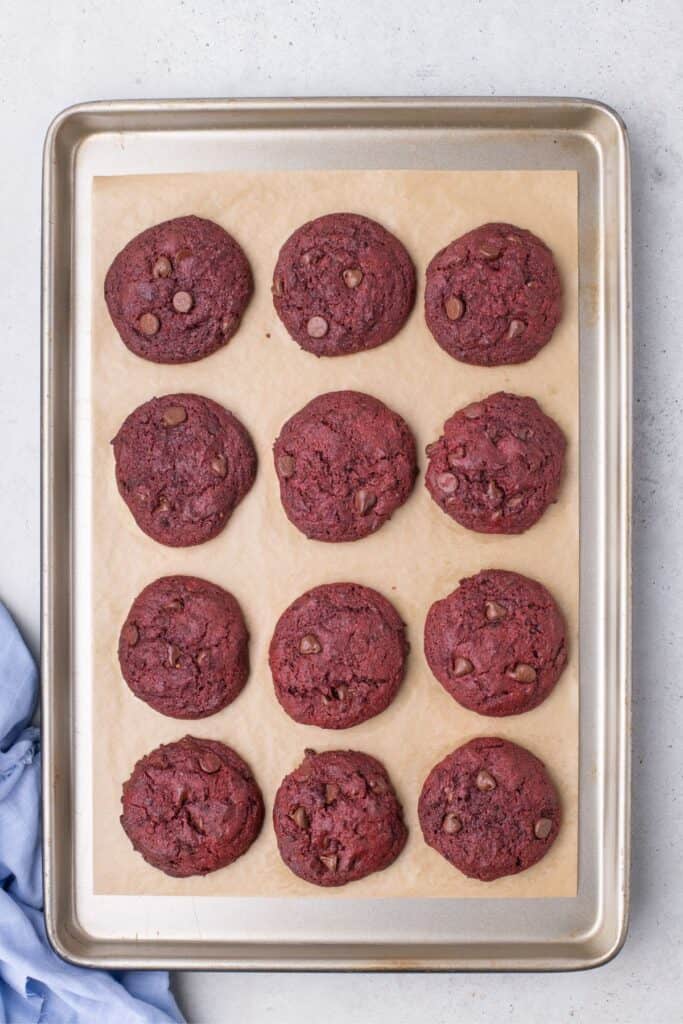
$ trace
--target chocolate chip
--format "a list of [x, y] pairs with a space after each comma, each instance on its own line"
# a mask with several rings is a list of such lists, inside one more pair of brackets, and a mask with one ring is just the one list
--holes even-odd
[[301, 829], [308, 829], [310, 822], [309, 817], [306, 811], [302, 806], [297, 806], [291, 814], [291, 817], [297, 826]]
[[202, 665], [210, 656], [210, 652], [202, 648], [198, 653], [196, 660], [198, 665]]
[[490, 501], [495, 504], [499, 504], [502, 500], [504, 496], [504, 492], [498, 487], [494, 480], [490, 480], [487, 489], [487, 495]]
[[339, 796], [340, 790], [339, 786], [335, 783], [330, 783], [325, 785], [325, 805], [332, 803]]
[[351, 289], [356, 288], [361, 282], [363, 278], [363, 273], [359, 268], [345, 269], [342, 276], [346, 286]]
[[332, 688], [333, 696], [338, 700], [343, 701], [347, 699], [348, 693], [348, 688], [344, 683]]
[[278, 297], [282, 296], [283, 292], [283, 281], [279, 278], [275, 278], [271, 287], [271, 291], [273, 296]]
[[301, 638], [299, 645], [299, 652], [304, 655], [308, 655], [318, 653], [323, 649], [317, 637], [312, 634], [307, 634]]
[[452, 321], [458, 321], [463, 315], [465, 308], [463, 301], [456, 296], [451, 295], [447, 298], [444, 304], [444, 306], [447, 318]]
[[211, 461], [211, 469], [214, 474], [220, 477], [225, 477], [227, 472], [227, 463], [225, 457], [219, 454], [214, 457]]
[[500, 243], [493, 239], [490, 239], [480, 245], [478, 252], [483, 259], [490, 260], [497, 258], [500, 255], [501, 249]]
[[193, 258], [193, 253], [188, 249], [182, 249], [175, 255], [175, 262], [180, 263], [185, 262]]
[[224, 316], [221, 322], [220, 327], [222, 333], [226, 335], [230, 332], [234, 324], [235, 320], [235, 316]]
[[548, 818], [541, 818], [534, 824], [534, 834], [537, 839], [543, 840], [548, 837], [552, 829], [552, 820]]
[[330, 871], [332, 872], [336, 871], [338, 862], [338, 857], [335, 855], [321, 855], [319, 859], [324, 866]]
[[166, 278], [172, 273], [172, 266], [170, 260], [164, 256], [160, 256], [153, 265], [152, 272], [154, 278]]
[[505, 340], [513, 340], [523, 333], [525, 328], [525, 323], [516, 319], [510, 321], [505, 337]]
[[451, 494], [458, 490], [459, 482], [457, 477], [453, 474], [447, 472], [437, 475], [437, 485], [442, 492], [446, 494]]
[[160, 327], [160, 322], [158, 317], [154, 314], [149, 312], [143, 314], [140, 318], [138, 324], [142, 333], [148, 336], [152, 336], [156, 334]]
[[182, 600], [178, 598], [174, 598], [164, 606], [166, 611], [178, 611], [182, 610], [183, 606]]
[[377, 778], [370, 780], [370, 787], [375, 794], [383, 794], [388, 792], [388, 784], [385, 779], [379, 776]]
[[496, 788], [496, 782], [492, 775], [487, 770], [480, 770], [477, 775], [476, 780], [477, 789], [482, 792], [489, 792]]
[[211, 751], [202, 751], [199, 755], [198, 760], [199, 766], [202, 771], [208, 774], [213, 774], [219, 771], [222, 762], [218, 755]]
[[177, 646], [173, 644], [169, 644], [167, 647], [167, 655], [168, 665], [173, 668], [177, 668], [179, 663], [181, 652]]
[[487, 620], [491, 622], [498, 621], [506, 617], [507, 613], [506, 609], [495, 601], [487, 601], [485, 604], [485, 615]]
[[131, 646], [135, 646], [139, 639], [139, 632], [137, 626], [133, 623], [127, 623], [124, 629], [124, 640]]
[[507, 500], [507, 507], [512, 510], [519, 508], [523, 504], [524, 498], [523, 494], [519, 494], [511, 497]]
[[308, 320], [307, 327], [307, 332], [310, 337], [319, 339], [325, 336], [328, 331], [328, 323], [322, 316], [313, 316]]
[[277, 461], [277, 467], [281, 476], [288, 480], [294, 473], [296, 464], [294, 458], [289, 455], [281, 455]]
[[172, 303], [175, 310], [180, 313], [187, 313], [193, 308], [193, 297], [188, 291], [178, 291], [173, 295]]
[[472, 663], [469, 659], [460, 656], [456, 656], [453, 663], [453, 673], [457, 679], [472, 672], [474, 667]]
[[518, 663], [513, 670], [507, 674], [517, 682], [526, 683], [531, 683], [535, 681], [537, 677], [537, 672], [532, 666], [524, 663]]
[[157, 506], [157, 510], [163, 512], [168, 512], [171, 508], [169, 500], [165, 496], [161, 496]]
[[187, 412], [185, 408], [179, 405], [173, 405], [165, 407], [162, 414], [163, 424], [168, 427], [176, 426], [184, 422], [187, 418]]
[[451, 467], [453, 467], [460, 461], [465, 457], [466, 451], [464, 446], [460, 445], [448, 454], [448, 462]]
[[476, 402], [469, 405], [463, 409], [463, 415], [468, 419], [474, 419], [479, 418], [484, 414], [485, 410], [484, 403]]
[[359, 514], [363, 516], [370, 512], [377, 502], [377, 496], [373, 491], [365, 488], [361, 488], [354, 494], [354, 507]]
[[187, 809], [188, 818], [192, 827], [201, 834], [204, 834], [204, 820], [199, 812], [190, 805]]
[[457, 834], [462, 829], [462, 823], [459, 817], [454, 812], [449, 812], [444, 816], [441, 827], [443, 831], [448, 834]]

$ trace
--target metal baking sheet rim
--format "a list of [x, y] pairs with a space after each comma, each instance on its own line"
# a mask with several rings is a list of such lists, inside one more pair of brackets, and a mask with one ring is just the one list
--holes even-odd
[[[43, 173], [42, 311], [42, 607], [43, 848], [46, 924], [52, 946], [65, 960], [88, 966], [128, 968], [291, 970], [565, 970], [591, 968], [610, 961], [622, 947], [628, 927], [630, 843], [630, 676], [631, 390], [632, 385], [630, 175], [627, 131], [618, 115], [602, 103], [578, 98], [471, 98], [379, 99], [107, 101], [77, 105], [57, 115], [46, 136]], [[580, 284], [581, 356], [582, 494], [586, 423], [600, 446], [595, 468], [601, 482], [592, 511], [601, 560], [590, 576], [598, 578], [602, 612], [596, 657], [595, 705], [591, 708], [582, 687], [581, 730], [581, 792], [595, 779], [598, 823], [593, 847], [601, 874], [593, 880], [596, 895], [585, 925], [549, 942], [526, 935], [461, 939], [453, 943], [413, 942], [338, 943], [181, 941], [96, 938], [79, 924], [75, 898], [73, 767], [76, 740], [72, 727], [73, 686], [70, 674], [73, 632], [72, 445], [77, 412], [73, 407], [73, 257], [76, 234], [73, 199], [75, 158], [82, 141], [99, 132], [179, 130], [223, 131], [234, 127], [316, 131], [327, 128], [450, 133], [454, 142], [467, 133], [467, 148], [460, 146], [458, 159], [475, 167], [480, 146], [507, 144], [526, 133], [560, 147], [587, 143], [594, 158], [598, 232], [589, 253], [595, 261], [597, 292], [591, 299]], [[595, 409], [584, 402], [584, 338], [594, 332], [603, 343], [589, 357], [596, 360], [591, 385], [602, 400]], [[595, 729], [594, 762], [585, 762], [587, 729]], [[495, 900], [468, 900], [470, 910], [486, 911]], [[593, 306], [597, 324], [584, 331], [584, 314]], [[519, 915], [523, 901], [507, 901], [509, 915]], [[580, 823], [581, 843], [588, 842], [581, 799]], [[585, 564], [581, 553], [582, 638]], [[583, 259], [584, 233], [580, 218], [580, 242]]]

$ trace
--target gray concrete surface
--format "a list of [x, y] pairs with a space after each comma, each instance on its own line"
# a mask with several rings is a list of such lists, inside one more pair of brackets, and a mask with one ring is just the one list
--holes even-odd
[[683, 490], [681, 275], [683, 263], [683, 128], [682, 85], [683, 7], [679, 0], [511, 2], [507, 0], [423, 0], [418, 4], [371, 0], [305, 0], [301, 2], [134, 0], [4, 0], [0, 6], [0, 124], [2, 143], [2, 244], [0, 248], [0, 592], [36, 649], [39, 623], [39, 296], [40, 154], [45, 127], [56, 111], [79, 100], [104, 98], [260, 95], [542, 94], [592, 96], [614, 105], [628, 122], [633, 154], [636, 349], [635, 454], [634, 846], [632, 926], [625, 949], [613, 964], [581, 975], [317, 976], [178, 974], [173, 982], [190, 1021], [288, 1024], [324, 1019], [325, 1024], [522, 1021], [528, 1024], [570, 1021], [667, 1024], [683, 1020], [680, 995], [682, 950], [681, 793], [683, 550], [678, 531]]

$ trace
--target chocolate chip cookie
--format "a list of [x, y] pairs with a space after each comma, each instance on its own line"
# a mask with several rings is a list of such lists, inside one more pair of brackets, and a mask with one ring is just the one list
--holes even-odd
[[163, 715], [183, 719], [195, 719], [213, 715], [233, 701], [243, 689], [249, 673], [248, 633], [239, 604], [232, 595], [215, 584], [190, 576], [169, 576], [158, 579], [144, 588], [134, 601], [120, 633], [118, 653], [122, 675], [133, 693]]
[[386, 771], [380, 762], [368, 755], [357, 751], [329, 751], [322, 754], [308, 749], [303, 763], [283, 780], [275, 797], [273, 819], [280, 855], [289, 868], [300, 877], [318, 886], [340, 886], [386, 868], [398, 857], [406, 842], [407, 833], [402, 810]]
[[567, 657], [564, 619], [551, 594], [539, 583], [517, 573], [499, 570], [486, 570], [462, 581], [456, 590], [431, 606], [425, 623], [424, 640], [425, 655], [431, 670], [450, 695], [466, 708], [487, 716], [503, 716], [523, 713], [539, 705], [553, 689], [566, 663]]
[[414, 266], [403, 244], [380, 224], [366, 217], [349, 213], [334, 213], [312, 220], [296, 230], [282, 247], [275, 269], [272, 288], [275, 309], [291, 336], [302, 348], [319, 356], [339, 356], [373, 348], [393, 338], [404, 324], [414, 304], [416, 285]]
[[561, 316], [562, 294], [559, 274], [552, 253], [543, 241], [527, 230], [506, 223], [490, 223], [477, 228], [452, 242], [434, 256], [426, 272], [425, 313], [427, 323], [438, 344], [454, 358], [467, 363], [484, 366], [520, 363], [531, 359], [550, 339]]
[[378, 714], [391, 703], [404, 677], [406, 657], [409, 649], [404, 624], [392, 604], [375, 590], [353, 583], [333, 583], [312, 588], [294, 601], [279, 619], [270, 645], [269, 660], [277, 698], [287, 713], [297, 722], [335, 729], [349, 728]]
[[429, 459], [425, 483], [432, 497], [444, 511], [463, 526], [483, 533], [514, 534], [523, 532], [536, 523], [548, 507], [557, 500], [563, 468], [566, 440], [559, 426], [542, 411], [534, 399], [501, 392], [459, 410], [445, 423], [443, 435], [426, 449]]
[[126, 419], [112, 442], [116, 461], [116, 478], [119, 491], [141, 529], [153, 539], [170, 546], [190, 546], [209, 540], [223, 529], [235, 508], [252, 486], [256, 471], [256, 453], [246, 429], [234, 415], [212, 400], [193, 394], [175, 394], [152, 399], [135, 409]]
[[466, 875], [486, 882], [525, 870], [544, 857], [557, 837], [561, 820], [559, 798], [542, 762], [526, 749], [504, 739], [487, 737], [474, 739], [454, 751], [433, 768], [425, 782], [419, 799], [418, 814], [425, 842]]
[[264, 806], [260, 790], [247, 765], [231, 748], [217, 741], [187, 736], [179, 741], [160, 746], [137, 762], [131, 776], [123, 785], [121, 823], [133, 846], [147, 862], [169, 875], [176, 877], [206, 874], [231, 864], [249, 848], [260, 832], [264, 815]]
[[184, 363], [201, 359], [227, 343], [236, 331], [253, 291], [251, 268], [243, 251], [235, 239], [216, 223], [196, 216], [183, 216], [151, 227], [134, 237], [115, 258], [105, 278], [105, 297], [112, 320], [126, 346], [137, 355], [157, 363]]
[[285, 423], [274, 445], [274, 456], [283, 507], [290, 521], [309, 538], [330, 542], [358, 540], [377, 530], [405, 502], [413, 487], [417, 471], [415, 441], [404, 420], [376, 398], [355, 391], [339, 391], [318, 396]]

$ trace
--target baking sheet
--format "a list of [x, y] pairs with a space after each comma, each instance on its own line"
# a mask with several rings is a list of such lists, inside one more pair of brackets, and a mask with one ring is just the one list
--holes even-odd
[[[248, 896], [367, 897], [435, 896], [544, 897], [575, 896], [577, 877], [578, 763], [578, 463], [577, 178], [572, 171], [476, 172], [315, 172], [98, 177], [93, 194], [93, 573], [95, 581], [92, 662], [93, 707], [94, 887], [96, 893]], [[503, 388], [531, 395], [560, 423], [568, 438], [567, 466], [559, 503], [522, 537], [486, 537], [466, 530], [446, 517], [429, 498], [420, 478], [409, 501], [380, 532], [355, 544], [327, 545], [307, 540], [287, 521], [280, 504], [269, 448], [285, 419], [319, 392], [350, 387], [376, 395], [407, 418], [421, 450], [438, 436], [444, 419], [464, 403]], [[318, 360], [298, 348], [278, 322], [270, 297], [272, 270], [281, 242], [305, 219], [336, 210], [352, 210], [378, 219], [407, 245], [422, 279], [427, 261], [447, 241], [486, 220], [509, 220], [539, 233], [553, 249], [563, 280], [566, 313], [550, 344], [530, 364], [486, 369], [457, 364], [436, 345], [423, 322], [420, 293], [411, 318], [395, 340], [370, 352], [335, 360]], [[116, 491], [109, 441], [128, 412], [152, 395], [195, 390], [231, 408], [251, 431], [260, 459], [257, 482], [220, 537], [194, 549], [165, 549], [140, 532]], [[255, 272], [256, 292], [238, 333], [225, 349], [196, 364], [159, 367], [134, 357], [119, 340], [102, 299], [102, 279], [113, 256], [138, 231], [163, 219], [193, 212], [221, 223], [243, 245]], [[459, 707], [432, 677], [422, 655], [422, 626], [430, 603], [482, 567], [509, 568], [538, 578], [552, 589], [567, 618], [571, 659], [553, 694], [540, 708], [516, 718], [489, 720]], [[267, 646], [278, 615], [303, 589], [341, 578], [378, 588], [395, 603], [407, 624], [412, 647], [406, 679], [396, 700], [381, 716], [347, 731], [329, 732], [291, 722], [275, 699], [267, 663]], [[431, 766], [461, 742], [480, 734], [505, 736], [528, 747], [544, 760], [561, 794], [565, 824], [545, 860], [524, 873], [488, 884], [465, 878], [422, 842], [415, 808], [422, 783]], [[260, 837], [244, 858], [206, 878], [170, 879], [149, 866], [132, 850], [118, 822], [121, 784], [140, 755], [187, 732], [224, 740], [249, 761], [264, 793], [268, 815]], [[252, 674], [243, 695], [213, 718], [187, 723], [164, 718], [133, 697], [121, 678], [116, 657], [117, 633], [133, 598], [147, 582], [172, 572], [200, 575], [231, 590], [242, 605], [251, 633]], [[299, 762], [307, 745], [319, 750], [343, 746], [366, 750], [385, 762], [404, 806], [411, 836], [403, 853], [389, 869], [337, 890], [321, 890], [298, 879], [280, 862], [269, 818], [273, 795], [282, 777]]]

